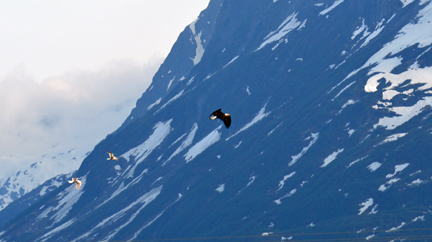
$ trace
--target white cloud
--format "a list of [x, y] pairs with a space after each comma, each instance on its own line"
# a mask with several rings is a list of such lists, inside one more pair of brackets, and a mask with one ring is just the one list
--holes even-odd
[[47, 79], [41, 83], [37, 83], [22, 67], [18, 67], [0, 82], [0, 95], [3, 99], [0, 103], [0, 111], [2, 115], [0, 119], [0, 155], [24, 155], [34, 152], [43, 153], [53, 145], [74, 140], [78, 142], [91, 141], [95, 144], [118, 127], [130, 113], [137, 100], [149, 85], [152, 77], [162, 61], [161, 59], [155, 59], [141, 67], [132, 61], [118, 61], [107, 64], [101, 69], [96, 71], [84, 71], [70, 72], [60, 76]]
[[97, 0], [93, 1], [75, 0], [58, 1], [47, 0], [40, 2], [30, 1], [20, 2], [10, 1], [0, 2], [0, 14], [2, 18], [0, 25], [0, 57], [0, 96], [2, 100], [0, 104], [0, 158], [10, 155], [27, 155], [33, 152], [45, 153], [49, 147], [60, 143], [84, 141], [94, 145], [120, 125], [128, 115], [138, 99], [145, 90], [163, 59], [169, 52], [181, 31], [197, 18], [198, 14], [208, 5], [209, 0], [161, 1], [140, 1], [126, 0], [121, 2], [110, 0]]
[[164, 57], [168, 54], [179, 34], [184, 28], [195, 20], [199, 14], [208, 4], [210, 0], [184, 0], [142, 1], [126, 0], [122, 1], [108, 0], [66, 0], [62, 1], [50, 0], [42, 1], [0, 1], [0, 15], [3, 19], [0, 23], [0, 57], [0, 80], [17, 65], [24, 65], [27, 71], [39, 82], [48, 77], [60, 75], [70, 70], [99, 70], [108, 60], [131, 59], [141, 63], [151, 59], [154, 55]]

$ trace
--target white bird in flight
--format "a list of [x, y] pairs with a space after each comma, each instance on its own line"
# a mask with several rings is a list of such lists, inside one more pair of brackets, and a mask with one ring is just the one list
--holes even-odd
[[114, 154], [108, 151], [106, 152], [109, 154], [109, 158], [106, 159], [108, 160], [119, 160], [119, 158], [114, 156]]
[[81, 186], [82, 182], [77, 179], [79, 178], [72, 178], [72, 180], [71, 181], [67, 181], [72, 184], [73, 183], [77, 184], [76, 185], [77, 190], [79, 190]]

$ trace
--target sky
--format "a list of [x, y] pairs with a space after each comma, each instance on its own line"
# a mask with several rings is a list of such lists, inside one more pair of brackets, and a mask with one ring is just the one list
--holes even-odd
[[68, 145], [85, 144], [92, 147], [120, 126], [135, 105], [136, 101], [151, 83], [151, 79], [170, 50], [180, 33], [197, 18], [200, 12], [207, 7], [209, 0], [160, 0], [154, 1], [118, 0], [41, 0], [37, 1], [23, 0], [0, 1], [0, 99], [0, 159], [9, 156], [33, 156], [45, 153], [55, 145], [68, 143]]

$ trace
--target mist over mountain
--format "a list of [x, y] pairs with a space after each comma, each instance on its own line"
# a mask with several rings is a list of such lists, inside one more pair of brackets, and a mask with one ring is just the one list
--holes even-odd
[[[432, 2], [428, 0], [377, 0], [357, 1], [335, 0], [212, 0], [206, 10], [182, 32], [148, 88], [121, 127], [101, 141], [85, 159], [75, 175], [84, 183], [79, 191], [67, 182], [41, 197], [28, 208], [5, 223], [0, 230], [0, 241], [94, 241], [179, 240], [234, 241], [334, 240], [427, 241], [430, 237], [432, 196], [430, 192], [432, 180], [432, 168], [429, 164], [432, 136], [431, 108], [432, 100]], [[232, 116], [231, 128], [226, 128], [220, 120], [210, 120], [209, 115], [219, 108]], [[107, 149], [119, 157], [119, 161], [107, 161]], [[11, 206], [23, 200], [17, 199]]]

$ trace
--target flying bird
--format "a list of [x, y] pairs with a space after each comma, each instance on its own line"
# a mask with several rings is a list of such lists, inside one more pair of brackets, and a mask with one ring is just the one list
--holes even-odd
[[108, 151], [106, 152], [109, 154], [109, 158], [106, 159], [108, 160], [119, 160], [119, 158], [114, 156], [114, 154]]
[[76, 185], [77, 190], [79, 190], [81, 186], [82, 182], [77, 179], [79, 178], [72, 178], [72, 180], [71, 181], [67, 181], [72, 184], [73, 183], [77, 184]]
[[211, 114], [209, 118], [211, 120], [215, 120], [217, 118], [221, 119], [224, 123], [227, 129], [228, 127], [229, 129], [231, 122], [231, 118], [230, 114], [221, 112], [223, 111], [220, 110], [222, 109], [218, 109]]

